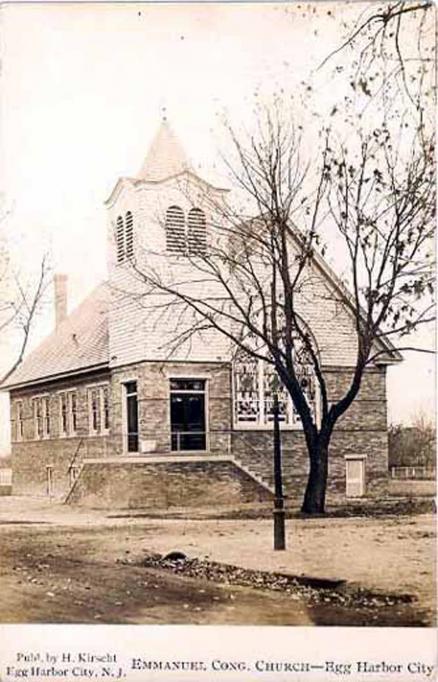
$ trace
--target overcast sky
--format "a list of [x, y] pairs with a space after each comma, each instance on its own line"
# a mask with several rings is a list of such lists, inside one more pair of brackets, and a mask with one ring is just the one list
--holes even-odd
[[[165, 106], [169, 120], [196, 167], [207, 176], [214, 168], [220, 142], [219, 117], [225, 110], [229, 119], [239, 125], [250, 120], [255, 98], [267, 99], [275, 92], [292, 102], [302, 83], [332, 49], [339, 45], [344, 32], [340, 22], [358, 14], [359, 2], [352, 7], [325, 3], [315, 5], [223, 4], [19, 4], [2, 6], [1, 172], [3, 204], [10, 213], [3, 226], [26, 268], [36, 261], [42, 249], [50, 248], [56, 270], [69, 274], [71, 306], [81, 300], [96, 283], [105, 278], [105, 211], [103, 205], [119, 176], [137, 174]], [[434, 398], [433, 361], [425, 355], [410, 356], [403, 365], [389, 372], [389, 414], [392, 421], [407, 420], [421, 408], [432, 411]], [[341, 84], [327, 75], [319, 74], [320, 107], [327, 108], [342, 97]], [[49, 309], [40, 321], [31, 341], [34, 346], [50, 328], [53, 318]]]

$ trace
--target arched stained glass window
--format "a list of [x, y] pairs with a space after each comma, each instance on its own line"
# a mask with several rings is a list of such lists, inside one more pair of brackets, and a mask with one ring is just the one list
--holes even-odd
[[174, 205], [169, 207], [166, 212], [165, 226], [166, 238], [166, 247], [167, 251], [175, 253], [185, 253], [186, 251], [185, 224], [184, 213], [179, 206]]

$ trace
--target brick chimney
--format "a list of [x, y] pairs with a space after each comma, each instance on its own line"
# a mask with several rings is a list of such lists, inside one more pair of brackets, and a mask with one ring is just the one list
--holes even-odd
[[67, 275], [63, 274], [55, 274], [54, 279], [55, 312], [55, 328], [58, 328], [61, 322], [67, 318]]

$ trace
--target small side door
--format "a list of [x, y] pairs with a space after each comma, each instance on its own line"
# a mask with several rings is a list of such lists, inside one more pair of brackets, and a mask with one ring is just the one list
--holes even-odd
[[350, 456], [345, 459], [346, 467], [346, 497], [361, 497], [365, 495], [365, 457], [361, 456]]

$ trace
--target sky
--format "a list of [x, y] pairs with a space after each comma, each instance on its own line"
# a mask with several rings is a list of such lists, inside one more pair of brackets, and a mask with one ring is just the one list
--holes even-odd
[[[268, 101], [277, 93], [292, 107], [300, 89], [328, 53], [339, 46], [346, 29], [341, 26], [357, 14], [360, 3], [353, 6], [327, 3], [306, 4], [188, 4], [82, 3], [26, 4], [2, 5], [1, 12], [2, 83], [0, 104], [1, 184], [2, 214], [7, 214], [0, 228], [8, 237], [10, 248], [24, 270], [32, 271], [43, 251], [50, 250], [54, 270], [69, 275], [70, 308], [76, 304], [106, 275], [105, 237], [106, 231], [105, 201], [120, 176], [137, 174], [164, 111], [195, 166], [204, 177], [219, 171], [220, 123], [224, 114], [233, 124], [251, 127], [255, 101]], [[434, 360], [423, 354], [409, 354], [402, 365], [390, 370], [388, 385], [389, 420], [409, 421], [418, 410], [434, 410]], [[326, 111], [343, 98], [343, 81], [331, 78], [329, 71], [317, 71], [319, 108]], [[32, 335], [31, 348], [52, 328], [53, 314], [49, 305], [40, 317]], [[419, 342], [430, 347], [434, 342], [430, 335], [420, 334]], [[0, 445], [8, 439], [3, 418]], [[14, 350], [2, 348], [4, 360]]]

